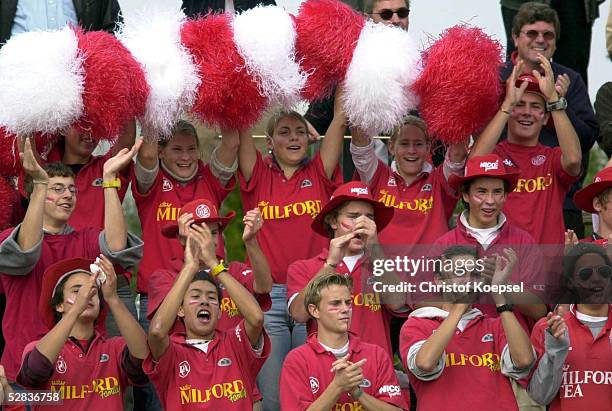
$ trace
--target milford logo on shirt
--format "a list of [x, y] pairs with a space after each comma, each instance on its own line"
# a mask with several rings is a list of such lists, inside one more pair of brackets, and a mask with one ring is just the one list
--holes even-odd
[[61, 374], [64, 374], [67, 370], [67, 365], [64, 359], [60, 356], [56, 362], [56, 371]]
[[391, 194], [388, 190], [380, 189], [377, 201], [384, 204], [387, 207], [392, 207], [401, 210], [417, 211], [425, 214], [426, 213], [433, 208], [433, 195], [429, 195], [429, 197], [423, 198], [417, 198], [400, 201], [396, 196]]
[[318, 379], [314, 377], [309, 377], [309, 381], [311, 390], [313, 394], [316, 394], [319, 390], [320, 387]]
[[242, 342], [241, 335], [241, 328], [239, 324], [235, 329], [235, 334], [239, 342]]
[[108, 362], [110, 358], [108, 354], [104, 353], [100, 355], [100, 361], [98, 362]]
[[497, 170], [499, 167], [499, 161], [497, 160], [494, 162], [488, 162], [484, 161], [480, 163], [480, 168], [487, 172], [491, 170]]
[[514, 163], [513, 163], [511, 159], [509, 159], [507, 158], [503, 160], [504, 165], [511, 167], [516, 167]]
[[539, 166], [543, 164], [546, 160], [546, 156], [544, 155], [537, 155], [532, 158], [531, 161], [534, 166]]
[[481, 342], [493, 342], [494, 340], [493, 334], [489, 333], [487, 334], [486, 334], [482, 337]]
[[387, 394], [389, 397], [400, 396], [401, 394], [401, 390], [399, 386], [397, 385], [383, 385], [379, 390], [379, 395]]
[[162, 191], [167, 192], [167, 191], [171, 191], [173, 189], [173, 185], [172, 182], [164, 177], [162, 181], [163, 181], [162, 187]]
[[103, 179], [101, 178], [97, 178], [92, 181], [92, 186], [97, 187], [101, 187], [103, 183]]
[[224, 367], [229, 366], [233, 363], [232, 362], [229, 358], [223, 358], [219, 360], [217, 364], [220, 367]]
[[201, 204], [195, 209], [195, 213], [198, 218], [208, 218], [210, 215], [210, 209], [207, 205], [203, 204]]
[[313, 184], [312, 184], [311, 180], [308, 179], [304, 179], [301, 184], [300, 188], [303, 188], [312, 187]]
[[421, 189], [421, 191], [430, 192], [431, 192], [433, 188], [432, 189], [432, 185], [428, 183], [429, 184], [424, 184]]
[[390, 176], [387, 183], [388, 186], [393, 187], [397, 186], [396, 181], [394, 176]]
[[183, 362], [179, 363], [179, 375], [181, 378], [185, 378], [190, 372], [190, 364], [186, 361], [181, 361]]

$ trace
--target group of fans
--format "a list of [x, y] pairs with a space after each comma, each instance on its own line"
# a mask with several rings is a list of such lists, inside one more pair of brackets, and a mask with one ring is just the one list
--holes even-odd
[[[580, 209], [597, 215], [598, 228], [584, 240], [563, 225], [565, 196], [584, 173], [583, 161], [597, 134], [597, 125], [583, 81], [577, 73], [551, 61], [560, 27], [554, 10], [542, 3], [525, 3], [514, 18], [513, 39], [517, 50], [503, 69], [505, 92], [497, 114], [474, 140], [448, 145], [439, 165], [432, 164], [433, 138], [418, 115], [408, 115], [387, 142], [392, 164], [377, 158], [375, 138], [353, 128], [349, 151], [355, 166], [354, 180], [344, 183], [339, 163], [348, 122], [342, 105], [343, 87], [337, 88], [325, 136], [313, 157], [308, 155], [314, 130], [306, 118], [291, 110], [273, 114], [266, 129], [269, 156], [259, 153], [249, 130], [225, 130], [207, 165], [200, 160], [199, 139], [193, 124], [182, 120], [175, 125], [170, 139], [158, 142], [154, 135], [137, 140], [135, 122], [126, 124], [124, 132], [106, 155], [94, 156], [95, 140], [73, 127], [65, 130], [50, 154], [42, 159], [32, 138], [21, 139], [19, 148], [27, 206], [23, 220], [0, 234], [0, 285], [7, 301], [2, 327], [6, 342], [0, 366], [0, 396], [8, 409], [123, 409], [127, 386], [134, 386], [134, 406], [141, 409], [322, 410], [544, 410], [610, 410], [612, 406], [612, 266], [607, 244], [612, 235], [612, 166], [599, 171], [594, 181], [572, 197]], [[407, 279], [395, 268], [374, 274], [373, 263], [399, 256], [419, 257], [426, 254], [449, 266], [415, 273], [407, 282], [436, 285], [439, 292], [389, 292]], [[223, 231], [236, 213], [220, 214], [220, 206], [237, 184], [240, 190], [247, 261], [225, 263]], [[403, 0], [377, 0], [369, 14], [377, 21], [408, 27], [408, 3]], [[142, 226], [142, 239], [128, 232], [121, 203], [130, 184]], [[477, 283], [491, 288], [518, 285], [521, 291], [478, 293], [460, 286]], [[59, 392], [59, 399], [34, 400], [34, 389]], [[132, 270], [137, 267], [138, 312], [130, 288]], [[464, 207], [455, 221], [450, 221], [459, 199]], [[391, 286], [380, 292], [376, 283]]]

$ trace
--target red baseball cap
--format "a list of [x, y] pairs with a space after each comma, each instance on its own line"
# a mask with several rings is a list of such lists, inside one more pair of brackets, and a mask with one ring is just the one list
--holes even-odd
[[487, 154], [489, 155], [478, 156], [474, 156], [467, 161], [465, 168], [465, 176], [458, 176], [453, 174], [449, 177], [448, 184], [456, 191], [458, 191], [461, 185], [466, 182], [481, 177], [490, 177], [503, 179], [509, 183], [511, 192], [515, 187], [520, 173], [516, 172], [508, 172], [501, 158], [496, 154]]
[[[235, 216], [235, 212], [231, 211], [227, 216], [221, 217], [218, 212], [217, 208], [213, 203], [206, 199], [197, 199], [186, 204], [180, 209], [179, 217], [184, 214], [191, 213], [194, 219], [194, 223], [198, 224], [203, 223], [213, 223], [217, 222], [221, 224], [221, 231], [225, 228], [231, 219]], [[176, 238], [179, 230], [178, 227], [178, 221], [173, 221], [162, 228], [162, 233], [165, 237]]]
[[382, 230], [391, 220], [395, 209], [389, 207], [385, 207], [382, 203], [375, 201], [371, 196], [369, 188], [363, 183], [359, 181], [354, 181], [342, 185], [337, 188], [332, 195], [329, 202], [327, 202], [320, 213], [316, 217], [311, 225], [311, 227], [314, 231], [327, 237], [328, 235], [327, 226], [324, 222], [326, 215], [344, 203], [350, 201], [364, 201], [373, 205], [374, 209], [375, 221], [378, 231]]
[[539, 83], [536, 77], [528, 73], [524, 73], [519, 76], [515, 84], [516, 87], [520, 87], [524, 81], [527, 81], [527, 87], [525, 91], [526, 92], [537, 94], [543, 98], [546, 103], [546, 98], [539, 87]]
[[612, 187], [612, 167], [606, 167], [598, 172], [595, 176], [593, 182], [575, 193], [574, 198], [575, 204], [582, 210], [592, 213], [598, 213], [593, 207], [593, 198], [595, 197], [608, 188]]
[[[93, 275], [90, 270], [90, 265], [94, 263], [94, 260], [81, 258], [73, 258], [71, 259], [65, 259], [48, 266], [44, 272], [42, 280], [42, 290], [39, 299], [38, 310], [41, 318], [45, 324], [50, 329], [55, 326], [55, 308], [50, 305], [50, 301], [55, 294], [57, 286], [65, 278], [73, 274], [81, 272], [89, 275]], [[98, 317], [104, 319], [106, 316], [106, 309], [101, 301], [100, 309], [100, 313]]]

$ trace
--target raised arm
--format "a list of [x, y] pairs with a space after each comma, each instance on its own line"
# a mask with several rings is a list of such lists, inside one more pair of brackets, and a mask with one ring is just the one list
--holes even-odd
[[518, 104], [524, 92], [528, 85], [528, 81], [524, 81], [518, 89], [516, 86], [516, 82], [522, 72], [524, 62], [519, 59], [516, 65], [515, 65], [511, 74], [506, 81], [506, 93], [504, 101], [496, 114], [476, 140], [469, 154], [469, 157], [485, 155], [491, 153], [494, 149], [509, 118], [512, 114], [512, 110], [516, 104]]
[[265, 294], [270, 292], [273, 284], [270, 267], [267, 259], [260, 247], [257, 240], [256, 236], [263, 224], [263, 220], [261, 217], [261, 212], [259, 208], [247, 211], [243, 219], [245, 227], [242, 238], [246, 248], [246, 252], [249, 258], [253, 272], [254, 279], [253, 290], [258, 294]]
[[73, 304], [70, 310], [64, 313], [61, 319], [36, 345], [37, 350], [49, 360], [53, 364], [57, 359], [62, 348], [70, 335], [72, 329], [81, 313], [86, 309], [91, 299], [97, 294], [98, 290], [96, 286], [96, 275], [92, 275], [86, 281], [78, 290]]
[[361, 179], [364, 183], [368, 184], [374, 176], [379, 164], [379, 162], [376, 156], [374, 144], [372, 138], [357, 128], [351, 128], [351, 141], [350, 150], [354, 165]]
[[[228, 270], [223, 270], [215, 277], [223, 286], [232, 300], [234, 301], [239, 311], [245, 319], [245, 331], [248, 336], [252, 346], [256, 347], [260, 340], [262, 334], [264, 319], [263, 313], [257, 302], [251, 293], [229, 274]], [[194, 224], [191, 227], [193, 237], [198, 237], [201, 248], [201, 261], [211, 270], [220, 264], [216, 256], [216, 248], [210, 231], [206, 225], [200, 225]]]
[[184, 257], [184, 265], [173, 285], [156, 312], [150, 324], [148, 335], [148, 343], [152, 356], [154, 360], [159, 360], [168, 348], [169, 344], [169, 336], [168, 334], [176, 320], [178, 310], [181, 305], [184, 296], [193, 278], [199, 269], [200, 246], [195, 238], [190, 234], [187, 238]]
[[143, 329], [129, 311], [118, 296], [117, 291], [117, 277], [112, 264], [108, 258], [101, 254], [99, 266], [106, 275], [106, 279], [101, 288], [105, 302], [108, 306], [117, 324], [119, 330], [122, 336], [125, 340], [129, 351], [133, 357], [140, 359], [145, 359], [148, 353], [146, 335]]
[[143, 138], [143, 142], [138, 152], [135, 165], [135, 174], [137, 182], [137, 189], [139, 193], [146, 194], [150, 189], [159, 171], [159, 148], [157, 139], [151, 140], [148, 138]]
[[240, 172], [241, 172], [247, 182], [251, 180], [257, 157], [257, 151], [251, 132], [246, 130], [239, 132], [239, 140], [240, 142], [238, 152], [238, 160]]
[[233, 176], [238, 167], [237, 158], [240, 143], [239, 136], [239, 132], [235, 130], [224, 129], [220, 131], [222, 132], [221, 142], [213, 151], [209, 163], [211, 171], [219, 180], [222, 186], [226, 186]]
[[326, 133], [320, 148], [320, 154], [323, 166], [327, 176], [331, 178], [334, 171], [338, 164], [342, 150], [344, 135], [346, 131], [347, 119], [344, 113], [343, 102], [343, 87], [339, 86], [336, 91], [334, 102], [334, 117]]
[[[561, 152], [561, 164], [563, 168], [569, 175], [576, 176], [580, 175], [581, 169], [582, 153], [578, 136], [565, 110], [556, 110], [551, 112]], [[541, 67], [544, 69], [545, 75], [541, 75], [538, 71], [534, 70], [533, 73], [539, 83], [540, 89], [545, 96], [548, 103], [553, 103], [559, 100], [559, 95], [555, 87], [554, 76], [550, 62], [543, 55], [538, 55]]]
[[[118, 252], [126, 248], [127, 242], [127, 227], [121, 202], [119, 198], [118, 191], [115, 187], [105, 187], [104, 192], [104, 230], [107, 244], [111, 252]], [[113, 157], [107, 160], [103, 167], [103, 183], [113, 182], [117, 177], [118, 173], [130, 163], [133, 157], [139, 149], [142, 143], [142, 138], [129, 151], [126, 147], [120, 151]]]
[[49, 180], [49, 178], [46, 172], [37, 161], [33, 151], [31, 139], [27, 138], [24, 144], [23, 150], [20, 154], [20, 158], [26, 175], [30, 178], [32, 182], [33, 190], [30, 196], [28, 207], [17, 237], [17, 241], [21, 249], [25, 251], [29, 250], [41, 241], [43, 234], [43, 226], [44, 206]]

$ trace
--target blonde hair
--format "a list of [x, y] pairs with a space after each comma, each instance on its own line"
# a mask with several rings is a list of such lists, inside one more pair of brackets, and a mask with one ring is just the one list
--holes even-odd
[[329, 287], [333, 285], [344, 286], [348, 288], [350, 293], [352, 292], [353, 282], [352, 277], [334, 273], [317, 276], [312, 279], [307, 285], [305, 289], [304, 304], [307, 312], [309, 312], [308, 308], [311, 304], [318, 307], [321, 300], [321, 291], [325, 288]]
[[308, 125], [304, 117], [299, 113], [293, 110], [283, 110], [277, 112], [270, 117], [267, 123], [266, 129], [266, 133], [268, 137], [272, 137], [277, 126], [280, 120], [287, 117], [294, 118], [302, 123], [306, 130], [308, 130]]
[[393, 142], [399, 137], [402, 128], [407, 125], [411, 125], [416, 127], [421, 130], [424, 136], [427, 141], [431, 141], [431, 138], [428, 132], [426, 124], [424, 120], [417, 116], [413, 115], [406, 115], [403, 119], [402, 126], [396, 128], [391, 136], [390, 141]]

